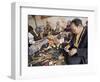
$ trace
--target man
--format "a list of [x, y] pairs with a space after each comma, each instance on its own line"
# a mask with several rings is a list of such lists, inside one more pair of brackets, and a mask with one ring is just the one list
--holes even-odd
[[66, 55], [67, 59], [67, 61], [66, 59], [67, 64], [87, 64], [88, 62], [87, 55], [87, 51], [88, 45], [87, 47], [88, 43], [88, 40], [87, 42], [88, 38], [87, 33], [87, 28], [85, 27], [83, 27], [82, 22], [80, 19], [73, 19], [71, 22], [71, 30], [73, 34], [73, 37], [71, 41], [71, 45], [69, 46], [71, 46], [68, 52], [67, 53], [67, 57]]
[[35, 30], [38, 35], [38, 40], [43, 39], [44, 27], [45, 26], [39, 26], [35, 28]]
[[28, 33], [29, 33], [34, 37], [34, 41], [39, 40], [38, 38], [38, 34], [36, 32], [33, 28], [32, 26], [28, 25]]
[[45, 37], [49, 35], [50, 33], [51, 35], [52, 28], [50, 24], [51, 23], [47, 21], [46, 23], [46, 27], [44, 29], [44, 35], [43, 33], [44, 37]]
[[71, 21], [69, 19], [67, 22], [66, 28], [63, 30], [67, 32], [70, 31], [70, 27]]
[[57, 21], [56, 26], [55, 33], [58, 34], [60, 33], [61, 29], [60, 23], [61, 22]]

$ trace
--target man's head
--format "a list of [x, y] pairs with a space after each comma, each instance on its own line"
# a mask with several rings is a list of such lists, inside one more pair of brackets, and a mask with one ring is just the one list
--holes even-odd
[[32, 32], [33, 30], [32, 26], [28, 25], [28, 32]]
[[80, 33], [80, 29], [83, 27], [82, 22], [80, 19], [73, 19], [71, 22], [71, 29], [74, 34], [79, 34]]

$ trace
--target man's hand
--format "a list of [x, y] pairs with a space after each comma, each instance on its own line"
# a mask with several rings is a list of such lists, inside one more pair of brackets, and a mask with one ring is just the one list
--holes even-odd
[[76, 54], [77, 53], [77, 49], [76, 48], [72, 48], [69, 52], [69, 56], [72, 56]]

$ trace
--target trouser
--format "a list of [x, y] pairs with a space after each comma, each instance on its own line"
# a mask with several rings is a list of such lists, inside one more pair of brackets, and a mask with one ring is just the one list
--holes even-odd
[[87, 59], [82, 56], [69, 56], [65, 59], [68, 59], [66, 61], [68, 65], [75, 64], [87, 64], [87, 60], [86, 62]]
[[87, 64], [87, 58], [86, 58], [83, 56], [79, 56], [76, 54], [73, 56], [69, 56], [68, 53], [65, 53], [64, 55], [64, 59], [67, 65], [68, 63], [68, 65], [75, 64]]

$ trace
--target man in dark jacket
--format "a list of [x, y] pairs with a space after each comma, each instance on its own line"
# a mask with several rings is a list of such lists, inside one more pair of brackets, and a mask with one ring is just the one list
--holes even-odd
[[73, 19], [71, 22], [71, 30], [73, 34], [73, 37], [71, 41], [71, 46], [65, 57], [67, 57], [67, 61], [66, 59], [67, 64], [70, 64], [68, 65], [73, 64], [87, 64], [88, 62], [88, 55], [87, 51], [88, 45], [88, 38], [87, 31], [87, 27], [83, 27], [82, 22], [80, 19]]

